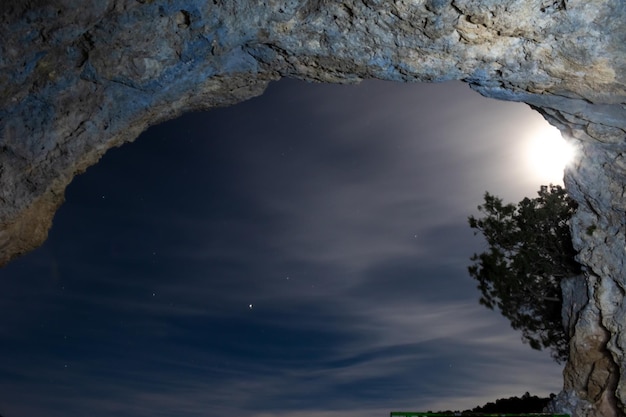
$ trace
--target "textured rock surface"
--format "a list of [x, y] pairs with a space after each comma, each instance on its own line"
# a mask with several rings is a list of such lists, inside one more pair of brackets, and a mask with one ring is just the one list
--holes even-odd
[[582, 149], [580, 160], [566, 174], [566, 185], [580, 206], [572, 224], [575, 245], [586, 268], [585, 275], [564, 283], [566, 313], [572, 334], [571, 359], [566, 368], [564, 390], [552, 407], [581, 416], [626, 416], [626, 304], [623, 297], [626, 290], [626, 198], [626, 8], [621, 0], [351, 0], [338, 2], [323, 0], [4, 0], [0, 22], [0, 264], [41, 244], [72, 177], [96, 162], [107, 149], [133, 139], [148, 126], [187, 111], [229, 105], [261, 93], [269, 80], [289, 76], [313, 81], [342, 83], [377, 78], [407, 82], [461, 79], [483, 94], [498, 99], [528, 102]]

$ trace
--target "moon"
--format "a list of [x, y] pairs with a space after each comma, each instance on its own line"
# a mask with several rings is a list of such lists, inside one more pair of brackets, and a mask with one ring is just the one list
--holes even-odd
[[576, 153], [573, 144], [567, 142], [556, 128], [549, 125], [544, 125], [533, 130], [528, 139], [528, 143], [526, 147], [526, 157], [530, 170], [542, 185], [562, 183], [565, 167], [573, 161]]

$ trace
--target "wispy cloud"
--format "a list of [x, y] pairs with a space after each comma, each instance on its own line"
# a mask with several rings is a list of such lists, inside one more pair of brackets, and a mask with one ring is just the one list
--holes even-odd
[[[54, 223], [68, 236], [53, 230], [47, 246], [2, 270], [0, 304], [9, 313], [1, 322], [0, 369], [0, 412], [10, 417], [29, 415], [116, 417], [207, 417], [245, 414], [254, 417], [364, 417], [385, 415], [393, 409], [459, 409], [527, 391], [542, 395], [559, 388], [560, 370], [546, 354], [530, 351], [504, 319], [476, 304], [478, 294], [465, 269], [469, 257], [483, 245], [464, 224], [487, 189], [510, 196], [521, 193], [518, 170], [507, 171], [515, 157], [510, 106], [479, 99], [490, 119], [488, 131], [480, 130], [485, 123], [458, 85], [393, 89], [387, 83], [371, 83], [372, 88], [346, 87], [341, 94], [323, 95], [328, 86], [299, 86], [299, 93], [270, 89], [270, 104], [243, 103], [253, 114], [192, 117], [166, 128], [173, 132], [194, 128], [206, 136], [209, 122], [214, 136], [228, 130], [233, 139], [197, 138], [197, 147], [171, 149], [152, 136], [152, 146], [135, 144], [106, 171], [91, 170], [96, 179], [69, 197]], [[433, 101], [452, 99], [440, 110], [431, 109]], [[134, 183], [136, 172], [145, 172], [147, 184]], [[280, 96], [290, 104], [278, 108], [276, 101]], [[172, 165], [166, 174], [162, 168], [165, 160]]]

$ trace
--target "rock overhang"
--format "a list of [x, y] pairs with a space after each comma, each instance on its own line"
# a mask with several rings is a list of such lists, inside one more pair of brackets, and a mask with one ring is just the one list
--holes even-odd
[[626, 287], [625, 250], [626, 118], [626, 6], [620, 0], [355, 0], [339, 2], [320, 0], [247, 1], [199, 0], [17, 1], [8, 0], [0, 24], [0, 262], [4, 262], [43, 243], [67, 185], [75, 175], [98, 161], [107, 149], [135, 139], [146, 127], [189, 111], [233, 104], [262, 93], [268, 82], [286, 76], [317, 82], [352, 83], [369, 77], [404, 82], [462, 80], [487, 97], [528, 103], [580, 146], [582, 156], [566, 173], [565, 184], [580, 206], [572, 224], [574, 242], [586, 271], [565, 300], [566, 306], [584, 298], [584, 305], [570, 306], [571, 358], [566, 368], [564, 390], [555, 406], [579, 416], [624, 415], [626, 398], [624, 355], [626, 308], [621, 297], [606, 297]]

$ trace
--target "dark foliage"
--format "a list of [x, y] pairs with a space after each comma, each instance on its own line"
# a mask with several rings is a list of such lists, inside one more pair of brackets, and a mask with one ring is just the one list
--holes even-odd
[[491, 309], [497, 308], [510, 321], [513, 328], [522, 331], [522, 340], [535, 349], [549, 349], [552, 357], [561, 364], [568, 357], [568, 342], [561, 318], [562, 296], [559, 283], [562, 279], [580, 274], [582, 268], [576, 261], [568, 222], [576, 208], [576, 204], [561, 186], [541, 186], [537, 197], [533, 199], [525, 198], [517, 204], [504, 204], [501, 199], [486, 192], [484, 204], [477, 208], [483, 214], [482, 218], [469, 217], [469, 225], [484, 236], [489, 246], [488, 250], [471, 258], [474, 263], [468, 269], [471, 276], [478, 281], [478, 287], [482, 294], [480, 303]]
[[471, 415], [479, 413], [486, 414], [505, 414], [536, 413], [542, 413], [545, 408], [554, 397], [553, 393], [549, 397], [541, 398], [536, 396], [532, 396], [527, 392], [521, 397], [514, 397], [499, 399], [494, 402], [490, 402], [482, 406], [478, 406], [470, 410], [465, 410], [461, 412], [455, 411], [439, 411], [440, 414], [459, 415]]
[[512, 397], [504, 399], [499, 399], [494, 402], [490, 402], [481, 407], [476, 407], [470, 412], [479, 413], [541, 413], [554, 396], [553, 393], [550, 397], [542, 398], [536, 396], [532, 396], [527, 392], [521, 397]]

